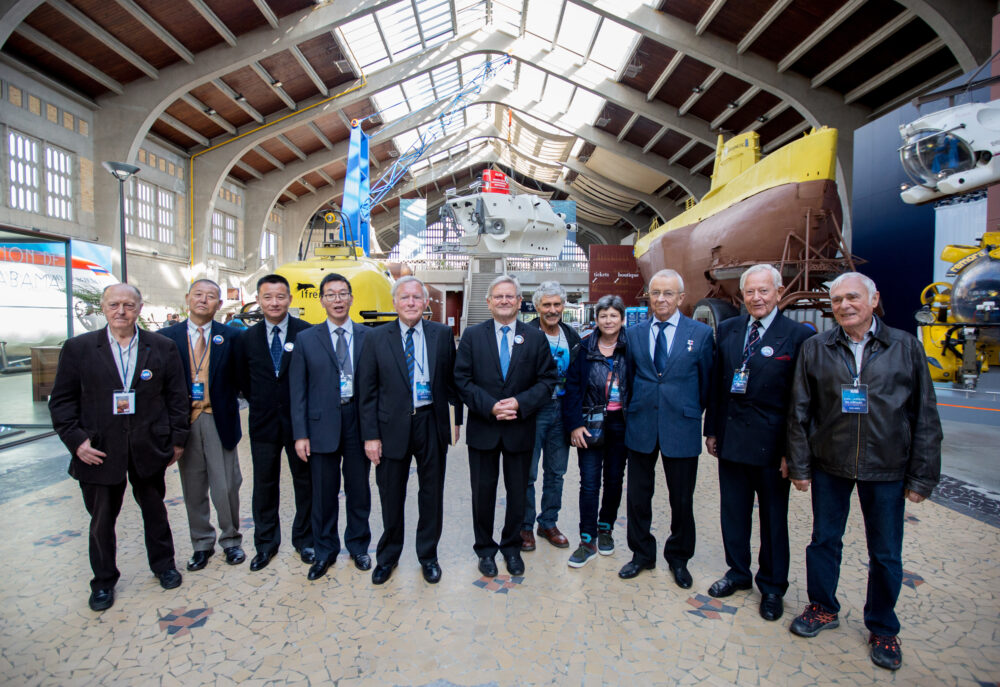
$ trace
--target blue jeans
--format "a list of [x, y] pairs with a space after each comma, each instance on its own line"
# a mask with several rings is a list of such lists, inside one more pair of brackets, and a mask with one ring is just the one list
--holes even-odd
[[[624, 417], [622, 411], [614, 411], [606, 416], [604, 427], [605, 440], [602, 446], [594, 448], [578, 448], [578, 458], [580, 473], [580, 494], [579, 499], [580, 521], [580, 533], [596, 538], [599, 526], [612, 530], [617, 519], [622, 495], [627, 453], [624, 442], [625, 432]], [[604, 488], [599, 513], [598, 504], [603, 473]]]
[[881, 635], [897, 635], [900, 627], [894, 608], [901, 588], [902, 578], [901, 556], [905, 502], [903, 480], [886, 482], [860, 481], [834, 476], [815, 469], [812, 476], [812, 505], [814, 522], [811, 542], [806, 552], [808, 598], [829, 612], [839, 613], [840, 605], [836, 597], [843, 547], [842, 538], [846, 527], [852, 491], [856, 485], [864, 521], [869, 559], [867, 597], [864, 609], [864, 623], [871, 632]]
[[541, 510], [537, 517], [538, 525], [544, 529], [556, 526], [561, 503], [564, 478], [568, 463], [569, 445], [563, 426], [561, 410], [561, 398], [554, 398], [536, 414], [536, 437], [530, 466], [526, 496], [526, 506], [522, 529], [531, 530], [536, 519], [535, 500], [535, 486], [540, 458], [544, 452]]

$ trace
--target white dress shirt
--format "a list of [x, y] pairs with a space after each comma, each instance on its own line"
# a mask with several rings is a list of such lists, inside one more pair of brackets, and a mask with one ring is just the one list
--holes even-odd
[[138, 341], [138, 327], [136, 326], [132, 339], [126, 348], [121, 346], [109, 327], [106, 327], [112, 353], [119, 376], [122, 381], [123, 389], [127, 390], [132, 388], [132, 381], [135, 375], [135, 368], [137, 363]]
[[279, 340], [282, 346], [283, 347], [287, 337], [289, 322], [289, 318], [287, 314], [280, 323], [274, 324], [265, 319], [266, 331], [266, 340], [268, 348], [272, 345], [273, 331], [276, 326], [279, 331]]

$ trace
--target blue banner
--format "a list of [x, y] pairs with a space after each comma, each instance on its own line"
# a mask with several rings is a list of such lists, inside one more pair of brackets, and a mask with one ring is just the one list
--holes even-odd
[[351, 127], [342, 209], [350, 225], [350, 235], [346, 223], [341, 226], [341, 238], [346, 241], [353, 235], [356, 244], [362, 248], [365, 255], [369, 254], [370, 209], [369, 205], [370, 187], [369, 146], [368, 136], [359, 125]]

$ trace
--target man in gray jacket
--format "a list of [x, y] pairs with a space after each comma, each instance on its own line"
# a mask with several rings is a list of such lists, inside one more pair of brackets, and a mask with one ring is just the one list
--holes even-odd
[[812, 638], [822, 630], [838, 627], [839, 602], [836, 597], [844, 535], [852, 491], [856, 486], [864, 519], [869, 559], [868, 592], [863, 619], [870, 632], [871, 660], [880, 667], [895, 670], [901, 666], [901, 653], [897, 636], [900, 625], [894, 609], [902, 583], [901, 557], [905, 501], [918, 503], [930, 495], [939, 480], [942, 433], [924, 350], [913, 335], [886, 326], [873, 314], [880, 298], [873, 281], [860, 273], [847, 273], [834, 280], [830, 289], [832, 309], [839, 326], [803, 342], [797, 364], [788, 419], [788, 468], [794, 486], [804, 492], [812, 486], [813, 536], [806, 553], [808, 606], [790, 625], [791, 633]]

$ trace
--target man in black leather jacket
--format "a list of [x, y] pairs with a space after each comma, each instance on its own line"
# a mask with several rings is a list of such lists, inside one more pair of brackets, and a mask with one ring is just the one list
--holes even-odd
[[835, 279], [830, 290], [833, 313], [839, 326], [803, 342], [798, 360], [789, 411], [787, 451], [790, 477], [798, 491], [812, 490], [813, 524], [812, 541], [806, 551], [808, 607], [789, 627], [798, 636], [812, 637], [824, 629], [837, 627], [840, 606], [836, 596], [844, 534], [853, 488], [857, 487], [869, 553], [869, 581], [863, 621], [870, 632], [871, 660], [878, 666], [896, 671], [902, 663], [898, 639], [899, 622], [894, 610], [902, 582], [901, 556], [905, 500], [918, 503], [930, 495], [939, 480], [942, 433], [934, 394], [922, 345], [910, 334], [887, 326], [873, 315], [879, 299], [874, 282], [860, 273], [847, 273]]

